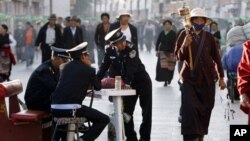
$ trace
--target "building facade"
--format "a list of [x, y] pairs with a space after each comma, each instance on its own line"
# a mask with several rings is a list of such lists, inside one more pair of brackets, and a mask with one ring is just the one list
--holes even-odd
[[44, 10], [43, 1], [45, 0], [0, 0], [0, 13], [3, 13], [7, 15], [14, 16], [31, 15], [43, 15]]

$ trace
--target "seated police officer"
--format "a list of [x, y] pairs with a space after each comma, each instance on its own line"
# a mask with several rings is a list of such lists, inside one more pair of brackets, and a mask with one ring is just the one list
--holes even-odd
[[85, 132], [81, 138], [85, 141], [94, 141], [101, 133], [110, 120], [108, 116], [88, 106], [82, 105], [82, 102], [85, 98], [87, 94], [87, 91], [90, 85], [94, 87], [95, 90], [100, 90], [101, 88], [100, 82], [97, 78], [95, 73], [95, 69], [90, 66], [90, 62], [86, 47], [88, 42], [85, 42], [78, 46], [69, 50], [68, 51], [73, 60], [65, 65], [61, 73], [57, 87], [52, 96], [52, 106], [51, 104], [52, 112], [53, 117], [74, 117], [72, 116], [80, 117], [84, 117], [93, 123], [90, 129]]
[[58, 81], [59, 75], [59, 66], [64, 63], [70, 58], [68, 54], [65, 49], [55, 48], [57, 47], [51, 47], [52, 53], [51, 59], [43, 63], [39, 66], [35, 70], [31, 75], [28, 82], [24, 98], [28, 109], [33, 110], [51, 111], [51, 96], [56, 87]]
[[150, 141], [151, 130], [152, 116], [152, 85], [150, 77], [146, 71], [144, 66], [141, 61], [138, 54], [137, 47], [133, 43], [126, 41], [126, 36], [124, 36], [119, 27], [118, 29], [112, 31], [106, 35], [105, 40], [109, 42], [110, 44], [106, 46], [106, 51], [105, 55], [104, 60], [99, 70], [97, 75], [100, 80], [104, 77], [107, 70], [111, 67], [113, 72], [117, 76], [121, 76], [126, 85], [125, 88], [132, 88], [136, 90], [136, 95], [134, 96], [123, 97], [124, 108], [124, 112], [132, 116], [132, 120], [125, 124], [125, 134], [127, 138], [127, 141], [138, 141], [136, 133], [134, 129], [133, 115], [138, 96], [140, 101], [140, 105], [142, 109], [142, 123], [140, 127], [140, 141]]

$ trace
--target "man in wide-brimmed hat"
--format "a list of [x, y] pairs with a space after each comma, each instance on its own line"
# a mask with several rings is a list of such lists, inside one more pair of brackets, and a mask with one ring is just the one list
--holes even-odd
[[53, 14], [48, 18], [48, 21], [40, 30], [36, 39], [35, 45], [36, 47], [40, 46], [42, 54], [42, 62], [44, 62], [50, 59], [51, 55], [51, 46], [61, 47], [61, 38], [62, 34], [60, 29], [56, 23], [56, 16], [57, 15]]
[[[177, 59], [184, 62], [180, 75], [182, 82], [181, 88], [182, 96], [182, 113], [181, 132], [185, 141], [203, 141], [204, 135], [208, 134], [208, 129], [211, 115], [215, 100], [215, 85], [217, 80], [219, 80], [219, 85], [221, 89], [225, 89], [226, 85], [224, 81], [224, 72], [222, 66], [218, 49], [216, 47], [216, 43], [212, 34], [203, 30], [204, 26], [209, 24], [212, 20], [208, 17], [207, 17], [204, 10], [200, 8], [196, 8], [191, 11], [190, 16], [187, 21], [191, 24], [191, 29], [187, 31], [182, 31], [179, 36], [176, 43], [175, 55], [177, 56]], [[191, 48], [191, 53], [189, 52], [189, 48]]]
[[121, 28], [122, 33], [126, 36], [126, 40], [133, 43], [134, 45], [135, 43], [136, 49], [138, 45], [138, 41], [137, 30], [135, 26], [129, 23], [129, 21], [132, 17], [132, 16], [129, 12], [125, 11], [122, 11], [117, 17], [117, 19], [118, 21], [110, 25], [110, 30], [108, 31], [116, 30], [114, 29]]

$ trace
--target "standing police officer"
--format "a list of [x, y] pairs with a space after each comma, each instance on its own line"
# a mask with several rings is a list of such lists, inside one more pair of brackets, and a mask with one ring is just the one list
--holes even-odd
[[31, 75], [28, 82], [25, 94], [25, 101], [27, 105], [27, 108], [33, 110], [51, 111], [51, 95], [52, 93], [55, 89], [58, 81], [59, 75], [59, 66], [64, 63], [69, 59], [69, 56], [67, 52], [66, 54], [66, 50], [58, 48], [52, 47], [51, 46], [52, 54], [51, 59], [46, 61], [39, 66]]
[[150, 141], [151, 130], [152, 118], [152, 85], [151, 80], [142, 63], [139, 57], [137, 47], [133, 43], [126, 41], [126, 36], [123, 35], [120, 28], [112, 31], [106, 35], [105, 40], [109, 41], [110, 45], [106, 49], [104, 60], [101, 66], [97, 75], [100, 80], [104, 77], [107, 70], [111, 67], [114, 71], [114, 76], [121, 76], [126, 85], [126, 88], [132, 88], [136, 90], [136, 96], [123, 97], [124, 108], [124, 112], [131, 115], [132, 119], [127, 123], [125, 123], [125, 133], [128, 141], [138, 141], [136, 133], [134, 129], [134, 125], [133, 116], [134, 110], [138, 97], [140, 101], [140, 105], [142, 109], [142, 123], [140, 127], [140, 141]]

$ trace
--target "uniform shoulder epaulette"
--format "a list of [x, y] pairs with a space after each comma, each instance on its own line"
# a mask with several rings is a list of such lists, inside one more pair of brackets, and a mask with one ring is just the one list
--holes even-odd
[[129, 48], [133, 48], [134, 46], [134, 44], [130, 42], [128, 42], [127, 45]]

